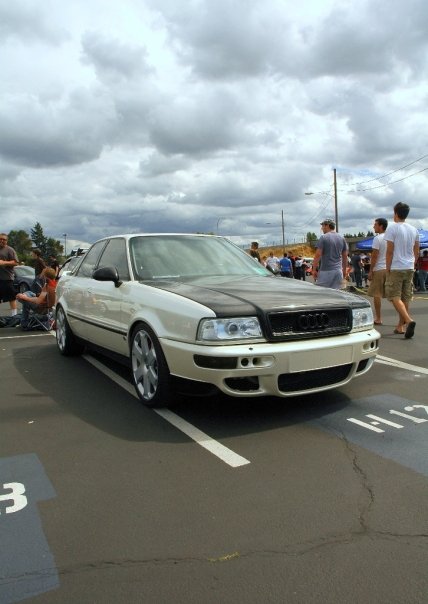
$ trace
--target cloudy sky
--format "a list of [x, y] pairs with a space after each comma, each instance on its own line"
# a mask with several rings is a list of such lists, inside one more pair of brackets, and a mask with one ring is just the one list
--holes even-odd
[[0, 230], [29, 229], [39, 221], [47, 235], [62, 240], [65, 232], [70, 243], [90, 243], [103, 236], [124, 232], [219, 232], [242, 244], [255, 239], [267, 243], [281, 240], [281, 212], [284, 216], [286, 240], [299, 242], [309, 230], [318, 233], [320, 219], [334, 216], [333, 167], [337, 172], [339, 231], [346, 232], [368, 231], [377, 216], [391, 217], [393, 203], [404, 200], [411, 206], [410, 223], [428, 229], [428, 4], [427, 0], [241, 0], [72, 0], [0, 0]]

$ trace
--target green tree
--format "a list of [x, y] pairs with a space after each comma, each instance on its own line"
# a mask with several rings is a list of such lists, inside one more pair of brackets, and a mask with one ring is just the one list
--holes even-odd
[[64, 248], [60, 241], [51, 237], [45, 236], [43, 229], [40, 223], [38, 221], [31, 230], [31, 239], [33, 243], [33, 247], [38, 248], [41, 252], [43, 258], [47, 263], [50, 256], [58, 257], [63, 255]]
[[27, 264], [29, 259], [32, 246], [32, 242], [27, 232], [23, 230], [15, 231], [17, 230], [11, 230], [8, 235], [8, 243], [16, 252], [20, 261], [20, 262], [24, 262]]
[[366, 237], [370, 237], [374, 236], [374, 233], [370, 230], [369, 230], [366, 235]]
[[44, 233], [41, 225], [38, 221], [31, 230], [31, 238], [34, 244], [34, 246], [40, 250], [43, 258], [47, 258], [47, 242], [48, 240]]
[[64, 248], [60, 241], [55, 239], [51, 237], [50, 236], [47, 240], [46, 245], [46, 259], [48, 259], [50, 255], [58, 258], [58, 257], [63, 255]]
[[306, 241], [310, 243], [310, 242], [315, 241], [318, 239], [317, 235], [313, 232], [307, 232], [306, 237]]

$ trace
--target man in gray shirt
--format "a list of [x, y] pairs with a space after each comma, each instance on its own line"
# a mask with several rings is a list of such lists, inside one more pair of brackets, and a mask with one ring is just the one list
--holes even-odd
[[0, 302], [9, 302], [11, 312], [11, 316], [15, 316], [17, 312], [16, 292], [13, 284], [14, 276], [14, 268], [18, 263], [18, 259], [15, 250], [11, 247], [7, 245], [8, 237], [6, 233], [0, 233]]
[[346, 241], [342, 236], [335, 232], [335, 221], [326, 218], [321, 224], [321, 228], [323, 232], [319, 240], [313, 263], [313, 274], [317, 285], [340, 290], [343, 280], [346, 276], [348, 261], [348, 247]]

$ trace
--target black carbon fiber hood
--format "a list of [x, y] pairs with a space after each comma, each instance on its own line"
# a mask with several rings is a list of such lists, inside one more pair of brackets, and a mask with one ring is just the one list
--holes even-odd
[[300, 309], [305, 310], [315, 309], [360, 307], [369, 305], [366, 299], [347, 292], [320, 287], [313, 284], [288, 278], [264, 276], [244, 277], [236, 276], [199, 278], [184, 282], [164, 280], [145, 282], [146, 285], [169, 291], [197, 302], [211, 309], [220, 317], [235, 316], [239, 315], [246, 316], [255, 314], [260, 315], [270, 312], [277, 312]]

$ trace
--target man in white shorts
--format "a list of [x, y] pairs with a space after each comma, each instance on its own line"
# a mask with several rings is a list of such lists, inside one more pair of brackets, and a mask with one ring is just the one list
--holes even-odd
[[375, 314], [374, 325], [382, 325], [381, 310], [381, 301], [385, 296], [386, 264], [386, 242], [383, 237], [388, 225], [388, 221], [384, 218], [377, 218], [374, 222], [373, 229], [377, 236], [373, 239], [371, 261], [371, 265], [368, 277], [370, 284], [367, 294], [373, 297]]
[[387, 275], [385, 285], [385, 295], [392, 303], [398, 314], [398, 323], [393, 333], [403, 334], [406, 339], [412, 338], [414, 334], [416, 323], [409, 314], [409, 305], [413, 295], [413, 278], [415, 264], [419, 256], [419, 234], [415, 227], [405, 222], [410, 210], [409, 206], [401, 201], [394, 205], [394, 223], [389, 225], [385, 233], [385, 239], [387, 243], [386, 256], [386, 265]]

